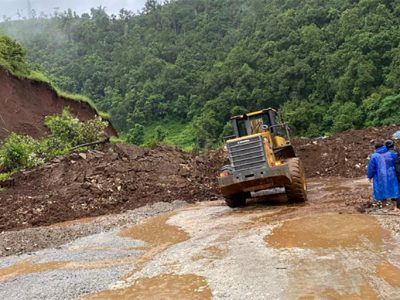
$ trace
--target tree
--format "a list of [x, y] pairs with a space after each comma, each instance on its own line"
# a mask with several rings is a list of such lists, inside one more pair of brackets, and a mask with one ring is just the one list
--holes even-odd
[[129, 130], [126, 137], [127, 142], [137, 145], [139, 145], [143, 144], [144, 140], [144, 126], [140, 124], [135, 124], [134, 127]]
[[[154, 127], [161, 122], [194, 126], [199, 144], [217, 143], [229, 129], [227, 123], [231, 114], [236, 114], [235, 107], [240, 107], [241, 112], [256, 110], [267, 107], [282, 108], [296, 135], [314, 136], [344, 129], [378, 124], [381, 117], [385, 120], [397, 116], [395, 111], [387, 109], [382, 100], [390, 96], [396, 97], [400, 92], [399, 76], [400, 54], [400, 2], [371, 0], [357, 1], [333, 0], [326, 1], [230, 0], [165, 1], [147, 0], [143, 12], [137, 15], [122, 10], [119, 17], [109, 16], [101, 6], [81, 16], [69, 11], [51, 18], [38, 18], [17, 22], [0, 23], [0, 32], [10, 34], [26, 45], [29, 62], [40, 66], [53, 81], [70, 92], [87, 94], [101, 108], [110, 112], [114, 126], [125, 134], [137, 124]], [[10, 69], [24, 70], [21, 48], [6, 59]], [[368, 99], [376, 100], [376, 109], [382, 109], [382, 115], [377, 119]], [[354, 110], [352, 115], [347, 109]]]
[[160, 143], [164, 141], [168, 134], [168, 130], [167, 132], [163, 127], [159, 126], [158, 125], [155, 129], [154, 134], [154, 138], [157, 143]]
[[14, 73], [24, 75], [29, 75], [29, 69], [28, 65], [25, 60], [25, 51], [18, 42], [6, 36], [0, 35], [0, 65], [4, 67]]

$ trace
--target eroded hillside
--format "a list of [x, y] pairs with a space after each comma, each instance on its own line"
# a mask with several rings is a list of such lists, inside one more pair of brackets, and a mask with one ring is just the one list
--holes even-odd
[[[56, 91], [47, 83], [29, 79], [19, 78], [0, 67], [0, 142], [12, 132], [29, 135], [35, 138], [41, 137], [48, 132], [44, 124], [44, 118], [47, 116], [61, 113], [64, 107], [70, 107], [72, 114], [81, 120], [85, 121], [90, 119], [97, 115], [96, 110], [87, 103], [70, 99], [57, 95]], [[108, 136], [113, 136], [117, 135], [116, 131], [110, 126], [106, 129]]]

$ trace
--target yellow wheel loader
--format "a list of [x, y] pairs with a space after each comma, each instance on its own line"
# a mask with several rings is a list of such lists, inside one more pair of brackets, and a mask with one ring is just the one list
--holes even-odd
[[288, 126], [281, 119], [276, 110], [269, 108], [263, 110], [232, 117], [231, 119], [235, 135], [235, 137], [226, 141], [226, 148], [230, 163], [222, 168], [218, 178], [218, 183], [222, 194], [226, 200], [227, 205], [232, 208], [246, 205], [246, 199], [251, 197], [251, 192], [255, 192], [284, 186], [289, 202], [305, 202], [307, 199], [307, 190], [305, 174], [301, 161], [297, 158], [293, 147], [290, 141], [290, 135]]

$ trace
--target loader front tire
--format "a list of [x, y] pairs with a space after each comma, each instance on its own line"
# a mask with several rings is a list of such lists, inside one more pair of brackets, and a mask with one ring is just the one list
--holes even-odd
[[249, 196], [250, 198], [250, 193], [248, 193], [242, 192], [225, 198], [226, 205], [232, 208], [241, 207], [246, 205], [246, 200]]
[[306, 183], [305, 172], [301, 162], [298, 158], [290, 158], [287, 162], [288, 164], [292, 180], [290, 184], [285, 185], [286, 194], [289, 202], [299, 203], [307, 201], [307, 188]]

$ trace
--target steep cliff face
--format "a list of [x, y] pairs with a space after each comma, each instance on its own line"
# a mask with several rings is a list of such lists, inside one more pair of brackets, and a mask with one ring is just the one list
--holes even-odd
[[[44, 118], [49, 115], [57, 114], [61, 113], [64, 107], [70, 107], [72, 114], [83, 121], [93, 118], [97, 114], [95, 109], [85, 102], [81, 102], [58, 96], [56, 92], [46, 83], [38, 81], [18, 78], [1, 68], [0, 69], [0, 141], [9, 135], [10, 132], [16, 132], [20, 134], [26, 134], [36, 138], [41, 137], [49, 132], [44, 125]], [[110, 124], [106, 131], [107, 135], [112, 136], [118, 135], [115, 130]]]

